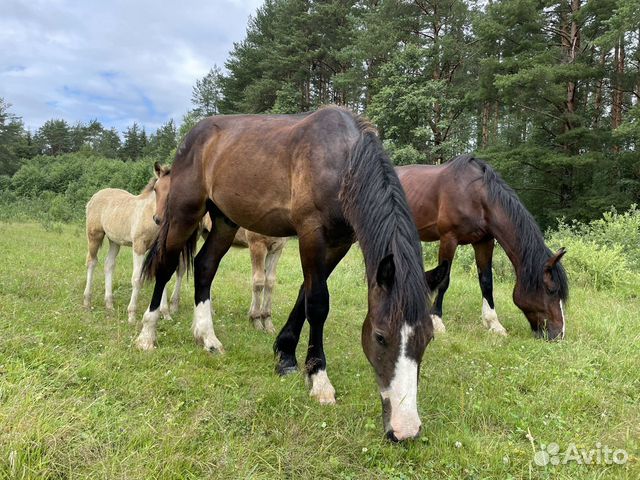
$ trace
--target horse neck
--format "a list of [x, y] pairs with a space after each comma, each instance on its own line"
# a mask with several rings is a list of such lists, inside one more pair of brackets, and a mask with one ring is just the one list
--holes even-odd
[[501, 206], [494, 204], [491, 208], [495, 213], [490, 216], [492, 221], [491, 232], [505, 252], [513, 266], [516, 274], [516, 289], [521, 281], [521, 277], [523, 270], [524, 255], [522, 243], [518, 240], [522, 237], [522, 233], [515, 222], [514, 223]]

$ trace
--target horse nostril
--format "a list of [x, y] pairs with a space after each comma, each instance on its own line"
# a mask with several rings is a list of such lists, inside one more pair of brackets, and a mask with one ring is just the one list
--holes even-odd
[[156, 225], [160, 225], [161, 221], [159, 217], [155, 215], [154, 214], [153, 219], [156, 224]]

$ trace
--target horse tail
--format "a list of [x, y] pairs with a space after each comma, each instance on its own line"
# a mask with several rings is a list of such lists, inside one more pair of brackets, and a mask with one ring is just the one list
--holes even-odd
[[[147, 281], [155, 277], [158, 273], [159, 267], [165, 263], [167, 250], [166, 244], [170, 223], [166, 216], [162, 222], [158, 233], [144, 259], [141, 274], [142, 281]], [[186, 242], [179, 254], [180, 258], [179, 260], [182, 266], [186, 267], [187, 274], [191, 271], [193, 264], [193, 260], [196, 247], [199, 229], [195, 229]]]

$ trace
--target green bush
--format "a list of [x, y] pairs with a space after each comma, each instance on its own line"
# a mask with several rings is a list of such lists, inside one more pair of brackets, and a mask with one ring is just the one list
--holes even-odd
[[39, 156], [27, 161], [23, 165], [9, 181], [3, 179], [0, 190], [1, 219], [23, 220], [27, 219], [38, 220], [42, 222], [79, 222], [84, 219], [86, 203], [93, 194], [99, 190], [108, 187], [124, 189], [135, 194], [142, 190], [153, 174], [153, 158], [145, 158], [136, 162], [125, 162], [86, 153], [75, 153], [56, 156]]
[[568, 250], [563, 260], [571, 282], [584, 286], [589, 286], [599, 290], [614, 290], [624, 295], [636, 295], [640, 285], [640, 212], [634, 204], [629, 211], [620, 214], [615, 211], [605, 212], [602, 218], [586, 224], [577, 222], [567, 223], [561, 220], [556, 231], [548, 232], [549, 244], [555, 248], [563, 246]]

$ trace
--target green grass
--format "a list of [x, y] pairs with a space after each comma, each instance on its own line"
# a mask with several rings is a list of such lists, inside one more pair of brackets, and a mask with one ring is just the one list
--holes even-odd
[[[301, 374], [282, 378], [275, 376], [271, 336], [255, 331], [246, 317], [250, 299], [250, 264], [247, 250], [232, 250], [224, 260], [214, 286], [215, 328], [228, 353], [222, 356], [209, 354], [195, 345], [190, 335], [192, 285], [187, 280], [181, 309], [172, 322], [160, 321], [158, 350], [142, 354], [132, 346], [140, 325], [129, 326], [125, 317], [130, 292], [131, 252], [124, 247], [119, 255], [114, 284], [116, 311], [110, 315], [104, 310], [102, 260], [96, 271], [93, 309], [88, 313], [81, 308], [85, 276], [85, 241], [82, 227], [66, 226], [45, 230], [37, 224], [0, 224], [0, 478], [397, 478], [640, 478], [638, 459], [640, 431], [640, 301], [574, 287], [568, 310], [568, 339], [555, 344], [533, 339], [524, 316], [511, 302], [511, 284], [496, 283], [496, 307], [510, 337], [498, 338], [485, 331], [480, 322], [480, 295], [475, 276], [456, 269], [445, 305], [445, 322], [449, 330], [428, 346], [422, 366], [418, 400], [424, 430], [420, 439], [396, 446], [383, 439], [379, 396], [373, 375], [360, 347], [360, 330], [367, 304], [361, 255], [355, 247], [331, 278], [332, 307], [325, 332], [329, 374], [337, 391], [337, 406], [322, 407], [309, 397]], [[565, 465], [538, 467], [533, 462], [534, 452], [550, 442], [592, 449], [598, 444], [625, 449], [630, 457], [626, 465]], [[274, 300], [274, 323], [281, 327], [293, 303], [301, 277], [295, 241], [287, 246], [279, 267]], [[150, 297], [149, 284], [141, 294], [139, 318]], [[303, 361], [307, 335], [306, 326], [297, 356]]]

